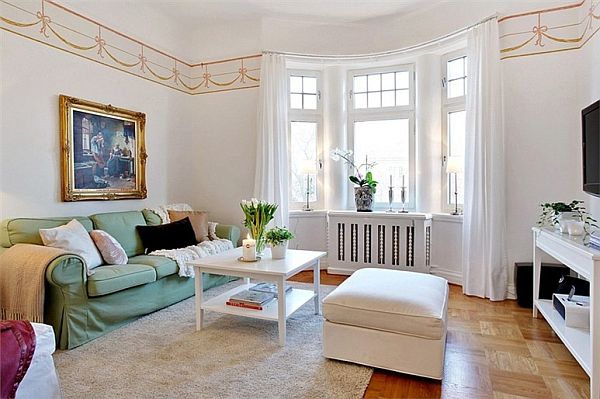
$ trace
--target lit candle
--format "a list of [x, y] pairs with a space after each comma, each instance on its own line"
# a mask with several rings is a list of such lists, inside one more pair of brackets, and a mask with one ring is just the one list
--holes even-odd
[[243, 259], [247, 261], [252, 261], [256, 260], [256, 242], [254, 239], [250, 238], [249, 233], [247, 237], [247, 238], [242, 241], [243, 253]]

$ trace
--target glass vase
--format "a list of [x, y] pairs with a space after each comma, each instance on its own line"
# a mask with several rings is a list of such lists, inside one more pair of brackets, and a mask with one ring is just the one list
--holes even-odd
[[264, 234], [264, 229], [260, 229], [260, 230], [252, 232], [252, 237], [256, 242], [256, 252], [258, 256], [262, 256], [266, 247], [266, 240]]

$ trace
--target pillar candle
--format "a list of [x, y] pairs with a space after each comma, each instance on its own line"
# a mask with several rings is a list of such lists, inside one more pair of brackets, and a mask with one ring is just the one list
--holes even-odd
[[256, 241], [248, 236], [247, 239], [242, 240], [243, 253], [242, 258], [247, 261], [252, 261], [256, 260]]

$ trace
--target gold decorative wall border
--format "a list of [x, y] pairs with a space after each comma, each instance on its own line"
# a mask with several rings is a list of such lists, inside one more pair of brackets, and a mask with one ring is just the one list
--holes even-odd
[[[192, 95], [258, 87], [260, 74], [260, 54], [215, 61], [195, 63], [187, 62], [87, 17], [51, 0], [39, 0], [39, 3], [14, 0], [0, 0], [0, 29], [147, 80]], [[600, 0], [583, 0], [579, 2], [558, 7], [504, 16], [498, 20], [500, 29], [501, 59], [505, 59], [578, 49], [585, 45], [600, 29]]]
[[584, 46], [600, 29], [600, 1], [588, 0], [583, 0], [579, 2], [563, 6], [505, 16], [499, 19], [500, 33], [501, 59], [506, 59], [525, 56], [558, 52], [578, 49]]
[[49, 46], [93, 61], [188, 94], [199, 94], [258, 87], [260, 72], [260, 54], [209, 62], [193, 63], [187, 62], [133, 38], [70, 9], [51, 0], [40, 0], [38, 8], [33, 2], [22, 4], [5, 0], [0, 0], [0, 29], [4, 30]]

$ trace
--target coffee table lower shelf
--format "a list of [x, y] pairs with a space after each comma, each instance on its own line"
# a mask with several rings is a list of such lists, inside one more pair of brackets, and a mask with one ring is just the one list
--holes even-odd
[[[278, 300], [276, 299], [267, 304], [263, 310], [259, 310], [243, 308], [225, 305], [231, 296], [239, 292], [251, 288], [256, 284], [250, 284], [243, 284], [228, 291], [214, 298], [207, 300], [202, 303], [202, 309], [212, 311], [234, 315], [269, 320], [278, 321]], [[286, 294], [286, 319], [303, 305], [315, 297], [315, 293], [312, 291], [294, 288]]]

